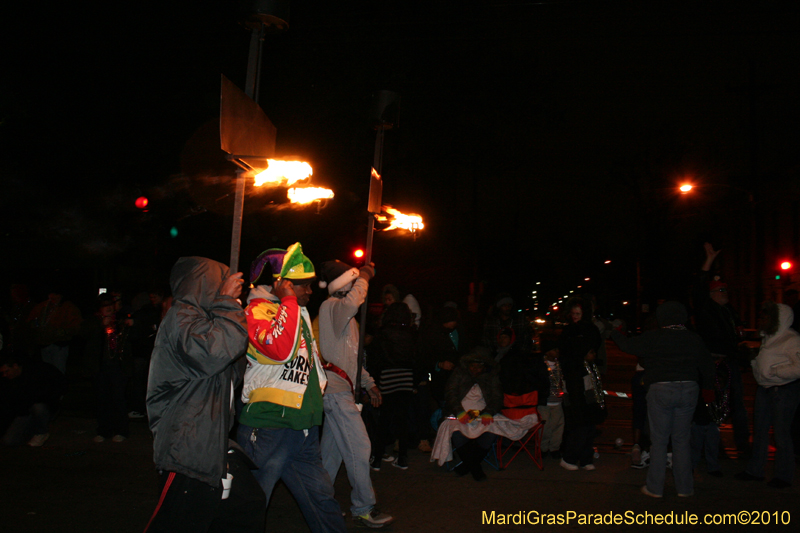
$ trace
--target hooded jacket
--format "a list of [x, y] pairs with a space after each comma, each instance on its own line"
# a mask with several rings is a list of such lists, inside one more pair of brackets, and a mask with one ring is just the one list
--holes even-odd
[[778, 326], [775, 334], [765, 335], [758, 355], [751, 363], [756, 382], [763, 387], [781, 386], [800, 378], [800, 335], [791, 328], [794, 318], [794, 314], [791, 308], [784, 304], [776, 304], [778, 312]]
[[[358, 277], [352, 287], [343, 298], [330, 297], [321, 304], [319, 311], [320, 349], [322, 356], [326, 362], [334, 364], [346, 373], [351, 383], [355, 384], [358, 365], [359, 326], [354, 318], [361, 305], [366, 299], [368, 288], [368, 282], [363, 278]], [[351, 384], [334, 372], [328, 373], [329, 383], [328, 393], [352, 392]], [[374, 378], [362, 367], [361, 380], [361, 386], [365, 391], [374, 387]]]
[[686, 381], [697, 381], [703, 389], [713, 389], [714, 377], [714, 365], [710, 353], [699, 335], [682, 327], [688, 319], [686, 308], [678, 302], [670, 301], [659, 306], [656, 311], [659, 329], [648, 331], [636, 338], [628, 338], [616, 330], [612, 332], [612, 338], [623, 352], [638, 356], [639, 363], [644, 369], [644, 381], [646, 386], [659, 382]]
[[[462, 400], [476, 383], [480, 388], [486, 405], [482, 412], [493, 416], [500, 412], [503, 406], [503, 395], [497, 365], [487, 354], [489, 350], [480, 346], [460, 359], [458, 365], [453, 371], [447, 383], [445, 391], [445, 409], [450, 414], [457, 414], [464, 410], [462, 406]], [[477, 376], [473, 377], [470, 372], [470, 365], [474, 362], [484, 363], [485, 371]]]
[[218, 294], [222, 283], [229, 274], [228, 267], [213, 260], [197, 257], [185, 257], [178, 260], [172, 270], [170, 281], [173, 297], [173, 305], [165, 316], [157, 335], [151, 361], [147, 395], [147, 409], [154, 440], [154, 462], [159, 470], [173, 471], [216, 487], [224, 475], [229, 434], [234, 418], [232, 406], [233, 389], [241, 383], [245, 362], [243, 357], [247, 343], [247, 332], [244, 311], [234, 298]]

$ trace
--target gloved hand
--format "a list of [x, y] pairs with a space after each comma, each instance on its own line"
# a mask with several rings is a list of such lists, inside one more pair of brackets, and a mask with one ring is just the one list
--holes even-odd
[[469, 413], [465, 411], [462, 411], [457, 417], [460, 423], [465, 424], [469, 423], [471, 419]]
[[480, 417], [481, 419], [481, 423], [485, 426], [486, 426], [490, 425], [493, 421], [493, 416], [489, 414], [485, 413], [482, 413]]
[[374, 267], [374, 263], [370, 263], [370, 264], [362, 266], [360, 269], [359, 276], [369, 282], [375, 275], [376, 271]]

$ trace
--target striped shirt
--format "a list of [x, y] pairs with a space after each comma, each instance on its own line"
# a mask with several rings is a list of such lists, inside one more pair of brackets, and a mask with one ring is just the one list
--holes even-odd
[[380, 390], [382, 395], [386, 395], [392, 393], [404, 391], [413, 392], [413, 370], [409, 368], [395, 368], [383, 370], [380, 375]]

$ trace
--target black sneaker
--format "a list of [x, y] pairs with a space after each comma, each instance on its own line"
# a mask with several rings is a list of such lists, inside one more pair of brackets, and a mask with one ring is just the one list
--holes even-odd
[[408, 468], [408, 462], [406, 457], [397, 457], [391, 464], [393, 466], [402, 470], [407, 470]]
[[370, 465], [370, 469], [377, 472], [381, 470], [381, 459], [373, 456], [371, 459]]

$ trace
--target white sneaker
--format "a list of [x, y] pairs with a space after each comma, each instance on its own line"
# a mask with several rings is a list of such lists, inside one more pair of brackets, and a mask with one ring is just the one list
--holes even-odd
[[101, 443], [105, 441], [106, 439], [101, 435], [97, 435], [91, 440], [95, 443]]
[[137, 411], [132, 411], [127, 414], [129, 419], [140, 419], [145, 417], [145, 415]]
[[44, 434], [39, 434], [35, 435], [29, 440], [27, 444], [32, 447], [39, 447], [43, 445], [45, 441], [47, 441], [49, 437], [49, 432]]
[[587, 464], [582, 467], [584, 470], [591, 471], [595, 470], [596, 468], [594, 464]]
[[116, 443], [120, 443], [126, 440], [128, 438], [127, 437], [117, 434], [119, 435], [114, 435], [111, 440]]
[[579, 469], [580, 468], [576, 465], [568, 463], [562, 458], [560, 462], [560, 466], [565, 469], [571, 471], [575, 471]]
[[640, 463], [632, 463], [631, 468], [639, 469], [643, 469], [649, 467], [650, 461], [650, 456], [649, 452], [645, 451], [641, 451]]

